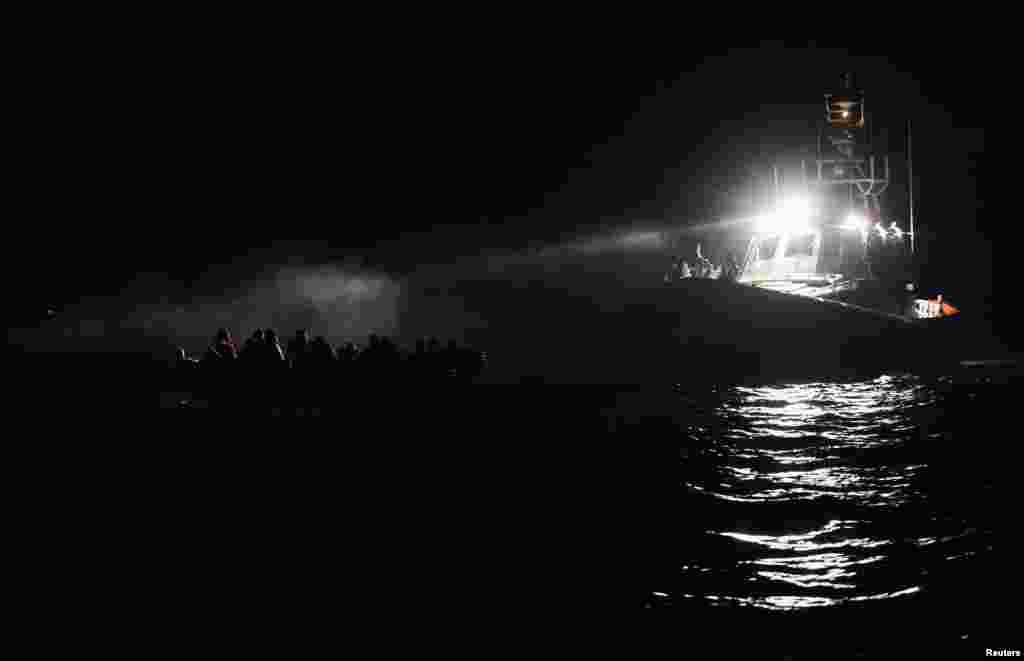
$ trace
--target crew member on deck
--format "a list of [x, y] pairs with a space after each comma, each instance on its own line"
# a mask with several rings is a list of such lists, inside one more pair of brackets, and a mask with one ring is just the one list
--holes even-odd
[[892, 221], [887, 231], [887, 241], [892, 255], [896, 257], [902, 257], [904, 252], [904, 234], [895, 221]]
[[735, 253], [729, 252], [728, 258], [730, 277], [731, 281], [738, 281], [741, 274], [741, 267]]
[[701, 245], [698, 243], [696, 251], [697, 259], [696, 272], [693, 277], [705, 278], [710, 277], [712, 266], [710, 260], [703, 256], [701, 250]]
[[885, 232], [880, 222], [876, 221], [870, 225], [866, 239], [866, 261], [869, 267], [869, 277], [877, 277], [880, 273], [881, 262]]
[[681, 278], [681, 257], [674, 257], [672, 263], [671, 268], [668, 274], [666, 274], [666, 282], [673, 282]]

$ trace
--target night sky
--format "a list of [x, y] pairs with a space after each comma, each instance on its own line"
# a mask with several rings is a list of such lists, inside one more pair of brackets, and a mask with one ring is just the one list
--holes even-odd
[[[330, 40], [314, 34], [208, 30], [91, 41], [71, 49], [41, 47], [26, 55], [19, 104], [31, 147], [15, 180], [27, 215], [8, 230], [24, 250], [17, 268], [36, 273], [25, 290], [56, 300], [73, 300], [82, 293], [116, 291], [141, 270], [166, 272], [174, 281], [193, 282], [213, 265], [256, 253], [266, 260], [352, 260], [394, 274], [463, 255], [508, 251], [649, 221], [693, 224], [742, 214], [752, 177], [764, 179], [775, 156], [796, 157], [813, 145], [822, 96], [844, 70], [855, 70], [876, 122], [875, 140], [894, 152], [894, 167], [902, 167], [904, 120], [913, 118], [919, 219], [930, 264], [948, 263], [969, 251], [977, 261], [962, 289], [991, 288], [991, 232], [979, 196], [985, 120], [976, 99], [985, 84], [968, 65], [989, 58], [988, 52], [925, 48], [909, 54], [873, 45], [860, 52], [807, 43], [753, 42], [743, 49], [651, 38], [618, 39], [603, 33], [501, 35], [489, 29], [473, 33], [409, 29], [394, 33]], [[889, 206], [904, 219], [903, 172], [897, 171]]]

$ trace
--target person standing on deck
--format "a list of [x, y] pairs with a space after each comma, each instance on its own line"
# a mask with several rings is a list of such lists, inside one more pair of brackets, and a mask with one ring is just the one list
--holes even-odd
[[869, 270], [869, 277], [875, 278], [881, 274], [881, 264], [883, 253], [883, 244], [885, 237], [885, 231], [880, 222], [876, 221], [869, 226], [866, 239], [866, 260]]
[[710, 260], [703, 256], [701, 250], [701, 244], [698, 242], [696, 251], [697, 259], [696, 272], [693, 277], [706, 278], [710, 277], [712, 266]]
[[681, 266], [679, 257], [674, 257], [670, 269], [665, 276], [665, 282], [670, 283], [680, 279], [680, 270]]
[[223, 361], [232, 361], [238, 358], [238, 350], [230, 333], [226, 328], [220, 328], [217, 333], [214, 342], [207, 351], [205, 359], [213, 364]]
[[288, 344], [286, 355], [293, 370], [298, 372], [303, 371], [308, 367], [308, 360], [311, 347], [311, 343], [308, 330], [300, 329], [296, 333], [292, 340]]
[[205, 373], [204, 384], [207, 390], [207, 397], [211, 404], [218, 407], [223, 406], [230, 406], [234, 403], [235, 369], [238, 356], [238, 350], [229, 331], [225, 328], [220, 328], [217, 333], [213, 342], [206, 352], [202, 360], [201, 365]]

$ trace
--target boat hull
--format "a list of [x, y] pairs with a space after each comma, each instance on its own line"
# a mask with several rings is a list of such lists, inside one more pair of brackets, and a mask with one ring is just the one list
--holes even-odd
[[778, 293], [724, 280], [690, 279], [667, 284], [662, 280], [664, 261], [654, 256], [621, 254], [510, 259], [483, 269], [438, 273], [406, 282], [399, 327], [404, 341], [435, 334], [457, 337], [488, 352], [490, 378], [504, 382], [528, 378], [558, 383], [633, 383], [678, 382], [693, 378], [738, 379], [822, 375], [851, 370], [907, 369], [961, 359], [942, 349], [940, 337], [931, 332], [944, 323], [911, 323], [897, 316], [829, 301]]

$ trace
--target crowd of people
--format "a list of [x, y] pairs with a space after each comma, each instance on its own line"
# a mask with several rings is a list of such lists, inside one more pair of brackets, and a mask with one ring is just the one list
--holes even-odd
[[290, 392], [289, 405], [300, 407], [317, 406], [335, 389], [331, 385], [378, 385], [384, 382], [404, 384], [443, 381], [447, 382], [470, 381], [481, 374], [486, 364], [486, 354], [449, 340], [444, 346], [438, 338], [419, 339], [412, 351], [405, 350], [389, 338], [371, 334], [363, 347], [350, 341], [334, 346], [323, 336], [311, 337], [307, 330], [300, 330], [284, 344], [273, 329], [257, 329], [240, 347], [228, 329], [220, 328], [202, 357], [189, 356], [184, 348], [178, 347], [176, 365], [180, 388], [212, 403], [244, 403], [257, 405], [268, 403], [266, 393], [268, 378], [276, 380], [276, 390]]
[[674, 257], [671, 267], [664, 277], [665, 283], [691, 278], [722, 279], [734, 281], [739, 277], [741, 269], [738, 261], [733, 254], [729, 253], [722, 262], [717, 264], [703, 255], [698, 245], [696, 260], [692, 265], [680, 256]]

